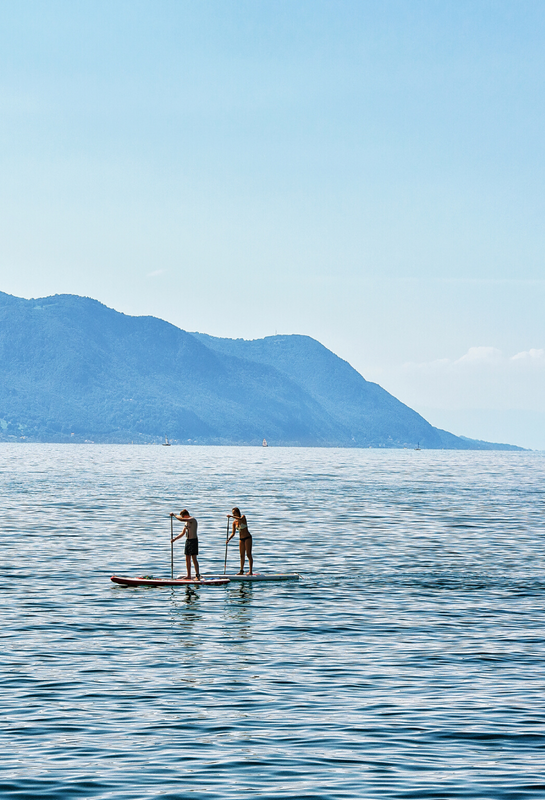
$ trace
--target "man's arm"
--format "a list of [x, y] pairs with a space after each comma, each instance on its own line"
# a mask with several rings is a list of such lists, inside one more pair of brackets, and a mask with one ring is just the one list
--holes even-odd
[[187, 532], [187, 528], [185, 526], [184, 528], [180, 534], [175, 537], [172, 538], [171, 541], [174, 542], [178, 539], [184, 536]]
[[182, 517], [171, 512], [170, 516], [175, 518], [185, 523], [184, 527], [181, 533], [175, 537], [171, 538], [171, 542], [173, 542], [182, 537], [186, 534], [188, 530], [187, 523], [190, 518], [184, 517]]

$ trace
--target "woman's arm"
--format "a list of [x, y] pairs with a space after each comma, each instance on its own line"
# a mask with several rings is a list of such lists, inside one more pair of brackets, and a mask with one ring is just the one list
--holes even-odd
[[232, 528], [232, 532], [230, 536], [228, 536], [227, 541], [228, 543], [234, 537], [237, 529], [240, 518], [234, 517], [233, 516], [229, 514], [227, 519], [233, 519]]

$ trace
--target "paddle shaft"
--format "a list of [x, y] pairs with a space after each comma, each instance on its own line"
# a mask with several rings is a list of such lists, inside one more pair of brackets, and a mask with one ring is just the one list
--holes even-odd
[[173, 551], [173, 518], [171, 515], [170, 520], [170, 530], [171, 536], [170, 534], [171, 554], [171, 579], [173, 579], [174, 566]]
[[227, 557], [228, 549], [229, 531], [229, 527], [230, 517], [228, 516], [227, 520], [226, 541], [225, 549], [224, 570], [224, 576], [226, 573]]

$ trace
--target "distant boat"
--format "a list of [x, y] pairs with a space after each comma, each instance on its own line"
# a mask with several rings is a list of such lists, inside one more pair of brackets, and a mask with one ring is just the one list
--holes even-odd
[[420, 442], [418, 442], [416, 447], [413, 449], [417, 450], [421, 450], [419, 443]]
[[165, 446], [171, 446], [171, 444], [168, 439], [169, 438], [165, 436], [165, 442], [162, 443], [164, 447]]
[[265, 440], [267, 439], [263, 439], [262, 445], [263, 447], [267, 447], [268, 445], [267, 441]]

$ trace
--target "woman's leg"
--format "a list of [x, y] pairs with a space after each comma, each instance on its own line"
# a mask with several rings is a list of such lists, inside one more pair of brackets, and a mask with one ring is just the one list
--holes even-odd
[[246, 552], [248, 556], [249, 566], [249, 575], [253, 574], [253, 568], [252, 545], [252, 540], [251, 536], [244, 541], [245, 547]]
[[246, 549], [245, 551], [245, 543], [246, 542], [241, 539], [239, 542], [240, 564], [240, 570], [239, 574], [243, 574], [244, 570], [245, 556]]

